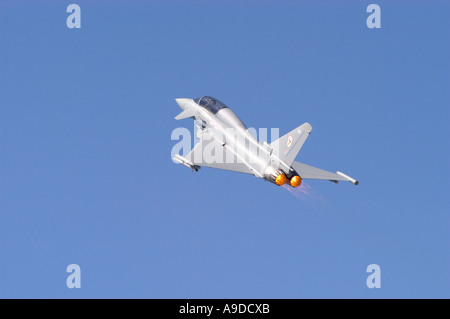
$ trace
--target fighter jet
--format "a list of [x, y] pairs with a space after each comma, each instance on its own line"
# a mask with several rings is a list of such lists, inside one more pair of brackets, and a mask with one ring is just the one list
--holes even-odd
[[295, 188], [301, 185], [303, 179], [309, 179], [328, 180], [333, 182], [346, 181], [358, 185], [358, 181], [339, 171], [334, 173], [295, 161], [296, 157], [313, 128], [309, 123], [305, 123], [271, 143], [265, 142], [261, 143], [255, 138], [237, 115], [228, 107], [217, 99], [209, 96], [204, 96], [196, 99], [182, 98], [175, 99], [182, 111], [175, 119], [193, 118], [196, 123], [198, 142], [190, 152], [184, 157], [177, 153], [173, 158], [174, 162], [182, 164], [196, 172], [202, 166], [250, 174], [280, 186], [286, 184]]

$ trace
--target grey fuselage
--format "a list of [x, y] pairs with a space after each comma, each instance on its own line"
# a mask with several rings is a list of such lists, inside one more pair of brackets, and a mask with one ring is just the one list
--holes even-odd
[[208, 138], [214, 139], [227, 150], [226, 151], [235, 155], [235, 160], [246, 165], [253, 175], [267, 180], [274, 183], [278, 175], [282, 174], [289, 178], [296, 174], [295, 170], [282, 161], [275, 155], [271, 146], [265, 142], [262, 144], [254, 137], [239, 117], [228, 107], [224, 107], [218, 110], [211, 111], [204, 107], [200, 106], [197, 102], [192, 99], [176, 99], [177, 102], [184, 111], [188, 111], [198, 123], [199, 128], [198, 135], [209, 134]]

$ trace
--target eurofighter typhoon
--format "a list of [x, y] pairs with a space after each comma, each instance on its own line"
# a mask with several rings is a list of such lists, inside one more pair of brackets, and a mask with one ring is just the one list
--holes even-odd
[[174, 161], [184, 165], [196, 171], [202, 166], [250, 174], [280, 186], [287, 184], [295, 188], [301, 185], [303, 179], [309, 179], [328, 180], [333, 182], [346, 181], [358, 185], [358, 181], [339, 171], [334, 173], [295, 161], [296, 157], [313, 128], [309, 123], [305, 123], [270, 144], [266, 142], [260, 143], [250, 132], [238, 116], [228, 107], [217, 99], [209, 96], [204, 96], [196, 99], [182, 98], [175, 99], [182, 111], [175, 119], [193, 118], [196, 123], [199, 141], [189, 153], [184, 157], [178, 154], [173, 157]]

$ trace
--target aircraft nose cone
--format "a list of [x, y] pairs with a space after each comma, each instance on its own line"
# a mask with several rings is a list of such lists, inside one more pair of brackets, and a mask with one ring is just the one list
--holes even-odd
[[178, 104], [182, 110], [186, 110], [185, 109], [187, 105], [187, 101], [191, 100], [190, 99], [184, 98], [178, 98], [176, 99], [175, 99]]

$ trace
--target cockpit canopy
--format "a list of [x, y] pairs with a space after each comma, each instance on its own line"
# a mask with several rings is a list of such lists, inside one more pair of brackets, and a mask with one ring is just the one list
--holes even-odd
[[215, 117], [228, 127], [240, 128], [246, 130], [247, 128], [237, 115], [229, 108], [223, 103], [217, 99], [209, 96], [203, 96], [203, 97], [195, 99], [194, 100], [198, 105], [204, 108], [213, 113]]
[[214, 114], [215, 114], [220, 110], [226, 108], [228, 108], [225, 104], [220, 101], [219, 100], [209, 96], [203, 96], [203, 97], [195, 99], [194, 100], [197, 104], [203, 107]]

